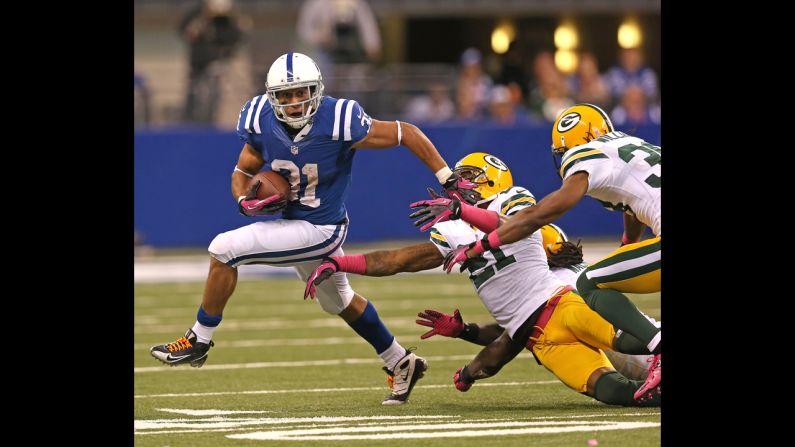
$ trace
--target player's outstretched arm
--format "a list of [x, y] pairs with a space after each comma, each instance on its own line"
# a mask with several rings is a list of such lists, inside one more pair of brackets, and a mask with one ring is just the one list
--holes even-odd
[[367, 269], [364, 274], [368, 276], [387, 276], [402, 272], [416, 272], [433, 268], [440, 266], [443, 261], [443, 257], [439, 251], [433, 243], [429, 242], [401, 248], [397, 250], [371, 252], [365, 255], [365, 259], [367, 263]]
[[580, 201], [587, 191], [588, 183], [588, 174], [584, 172], [578, 172], [565, 179], [561, 188], [545, 196], [537, 205], [523, 209], [510, 217], [497, 230], [490, 232], [485, 239], [480, 240], [472, 247], [458, 252], [445, 266], [448, 271], [456, 264], [464, 262], [469, 258], [475, 257], [491, 249], [523, 239], [539, 229], [544, 225], [554, 222]]
[[482, 346], [486, 346], [502, 335], [504, 329], [496, 323], [485, 325], [480, 325], [473, 323], [465, 324], [458, 309], [455, 309], [453, 314], [447, 314], [431, 309], [427, 309], [417, 314], [421, 319], [414, 321], [419, 325], [431, 328], [432, 329], [420, 336], [422, 340], [438, 334], [446, 337], [459, 338]]
[[405, 146], [436, 174], [439, 181], [442, 186], [452, 176], [452, 172], [433, 144], [421, 130], [412, 124], [398, 121], [381, 121], [373, 119], [371, 128], [366, 136], [351, 147], [366, 149], [389, 148], [401, 145]]
[[402, 272], [414, 272], [437, 267], [443, 263], [443, 257], [433, 243], [429, 242], [394, 250], [380, 251], [364, 254], [326, 257], [309, 277], [305, 288], [304, 299], [308, 296], [315, 297], [316, 287], [336, 272], [347, 272], [370, 276], [387, 276]]
[[467, 391], [476, 380], [487, 378], [497, 374], [505, 364], [509, 362], [524, 349], [524, 344], [512, 340], [505, 331], [501, 336], [480, 351], [474, 359], [467, 365], [458, 369], [454, 375], [454, 384], [459, 391]]
[[524, 344], [514, 342], [509, 336], [507, 332], [503, 332], [503, 334], [491, 343], [482, 349], [468, 365], [470, 374], [476, 380], [493, 376], [499, 372], [503, 366], [515, 358], [524, 348]]
[[497, 231], [502, 244], [507, 244], [523, 239], [547, 224], [554, 222], [577, 204], [586, 193], [588, 185], [588, 173], [582, 172], [568, 177], [562, 184], [561, 188], [545, 196], [537, 205], [526, 208], [518, 212], [504, 222]]

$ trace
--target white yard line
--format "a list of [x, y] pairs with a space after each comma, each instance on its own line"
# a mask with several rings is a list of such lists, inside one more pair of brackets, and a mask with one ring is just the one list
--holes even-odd
[[275, 411], [265, 410], [261, 411], [255, 410], [231, 410], [209, 409], [199, 410], [183, 409], [161, 408], [156, 408], [157, 411], [195, 416], [215, 416], [224, 415], [247, 414], [254, 414], [271, 413]]
[[[605, 423], [601, 425], [584, 424], [564, 427], [548, 427], [516, 428], [485, 430], [481, 429], [455, 431], [461, 425], [467, 428], [473, 428], [470, 424], [440, 424], [433, 426], [414, 426], [400, 427], [401, 433], [383, 433], [368, 435], [334, 435], [329, 433], [351, 432], [351, 428], [329, 429], [314, 435], [305, 435], [292, 433], [288, 431], [274, 432], [259, 432], [230, 435], [225, 436], [232, 439], [271, 440], [318, 441], [341, 440], [371, 440], [404, 439], [453, 438], [457, 439], [465, 437], [488, 437], [512, 435], [539, 434], [555, 434], [571, 432], [590, 432], [612, 430], [621, 430], [659, 427], [661, 423], [653, 422], [626, 422], [600, 421]], [[527, 423], [519, 422], [517, 423], [483, 424], [472, 424], [483, 428], [493, 426], [525, 426]], [[434, 432], [419, 432], [415, 431], [426, 427]], [[382, 427], [379, 432], [387, 431], [390, 427]]]
[[[361, 391], [376, 391], [383, 390], [385, 387], [338, 387], [336, 388], [287, 389], [281, 390], [261, 390], [239, 391], [206, 392], [202, 393], [181, 393], [151, 394], [135, 395], [134, 398], [162, 398], [185, 397], [201, 397], [231, 395], [252, 395], [275, 394], [310, 393], [356, 392]], [[483, 382], [478, 384], [478, 387], [530, 386], [536, 385], [562, 384], [557, 380], [551, 380], [549, 381], [507, 382]], [[431, 385], [418, 385], [415, 387], [424, 389], [439, 388], [447, 388], [451, 386], [447, 384]]]
[[[174, 409], [170, 408], [156, 408], [158, 411], [203, 417], [185, 418], [134, 420], [135, 435], [219, 432], [249, 430], [257, 426], [273, 426], [273, 429], [227, 435], [231, 439], [302, 441], [327, 440], [366, 440], [479, 437], [490, 436], [561, 433], [570, 432], [589, 432], [660, 427], [660, 422], [621, 421], [611, 420], [579, 420], [597, 418], [621, 418], [659, 416], [661, 412], [651, 412], [578, 414], [562, 416], [519, 418], [463, 418], [459, 415], [394, 415], [358, 416], [272, 417], [226, 417], [235, 414], [260, 413], [256, 411]], [[502, 386], [519, 383], [484, 384]], [[548, 419], [575, 419], [567, 421], [552, 421]], [[310, 392], [314, 390], [293, 390], [300, 392]]]

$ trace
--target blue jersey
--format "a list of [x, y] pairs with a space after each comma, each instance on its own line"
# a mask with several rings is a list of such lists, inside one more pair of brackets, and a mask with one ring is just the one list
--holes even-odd
[[345, 202], [351, 182], [351, 171], [355, 150], [351, 146], [365, 137], [370, 129], [372, 120], [356, 101], [323, 96], [318, 110], [309, 123], [294, 137], [290, 137], [282, 123], [275, 116], [265, 94], [249, 100], [240, 111], [237, 132], [240, 138], [261, 153], [269, 167], [286, 178], [291, 186], [291, 195], [289, 203], [283, 211], [283, 218], [304, 220], [317, 225], [326, 225], [338, 223], [346, 216]]

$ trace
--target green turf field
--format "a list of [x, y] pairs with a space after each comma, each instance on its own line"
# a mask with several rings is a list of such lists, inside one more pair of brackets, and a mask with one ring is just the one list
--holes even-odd
[[[608, 406], [568, 389], [524, 351], [496, 376], [476, 383], [468, 393], [458, 392], [452, 384], [452, 375], [482, 348], [461, 340], [435, 336], [425, 341], [418, 338], [427, 329], [414, 323], [418, 311], [428, 308], [449, 312], [458, 307], [466, 322], [492, 322], [465, 275], [399, 275], [382, 279], [349, 275], [354, 290], [370, 299], [399, 342], [427, 359], [430, 367], [405, 406], [385, 407], [379, 403], [388, 393], [381, 362], [371, 347], [337, 317], [326, 314], [315, 301], [302, 301], [304, 285], [294, 277], [240, 281], [214, 337], [215, 343], [203, 368], [167, 367], [148, 355], [149, 346], [173, 341], [194, 323], [204, 283], [135, 284], [135, 332], [134, 336], [135, 396], [135, 446], [152, 446], [392, 446], [404, 439], [415, 439], [414, 446], [586, 446], [595, 439], [599, 446], [660, 446], [660, 409]], [[654, 318], [660, 318], [660, 294], [629, 296], [641, 309]]]

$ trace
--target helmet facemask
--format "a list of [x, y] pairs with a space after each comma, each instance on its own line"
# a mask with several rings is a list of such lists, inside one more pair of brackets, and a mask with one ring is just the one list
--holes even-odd
[[[323, 93], [323, 84], [320, 80], [316, 81], [284, 85], [276, 87], [267, 87], [267, 94], [268, 100], [273, 109], [275, 117], [289, 126], [295, 129], [299, 129], [305, 126], [318, 110]], [[284, 104], [280, 104], [276, 93], [300, 88], [304, 88], [308, 89], [308, 99], [296, 102]], [[286, 108], [299, 106], [303, 109], [301, 116], [293, 117], [288, 114]]]
[[472, 189], [459, 189], [463, 199], [471, 205], [476, 205], [480, 204], [482, 200], [482, 196], [478, 189], [478, 185], [489, 184], [493, 185], [493, 183], [487, 178], [484, 169], [473, 166], [467, 166], [465, 165], [454, 168], [453, 172], [457, 174], [461, 177], [469, 181], [476, 186]]

